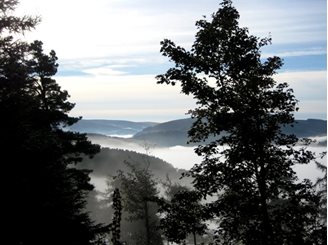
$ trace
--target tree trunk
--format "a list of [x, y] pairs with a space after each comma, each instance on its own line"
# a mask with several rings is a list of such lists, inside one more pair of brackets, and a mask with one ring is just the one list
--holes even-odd
[[196, 233], [194, 231], [193, 233], [194, 245], [197, 245], [196, 237]]
[[150, 245], [150, 231], [149, 222], [148, 207], [148, 203], [146, 199], [144, 202], [145, 216], [145, 220], [146, 236], [146, 244], [149, 245]]
[[267, 198], [267, 194], [265, 181], [261, 179], [259, 182], [258, 182], [260, 195], [261, 213], [262, 218], [263, 232], [262, 239], [263, 245], [270, 245], [273, 238], [272, 235], [272, 229], [270, 223], [269, 215], [268, 213]]

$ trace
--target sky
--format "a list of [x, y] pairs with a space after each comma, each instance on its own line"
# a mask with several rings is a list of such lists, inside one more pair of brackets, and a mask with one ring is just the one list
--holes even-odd
[[[187, 49], [191, 48], [196, 31], [195, 22], [206, 16], [209, 20], [212, 13], [217, 11], [221, 1], [214, 0], [57, 0], [20, 0], [20, 4], [15, 13], [19, 15], [24, 14], [41, 16], [42, 21], [33, 32], [26, 34], [24, 38], [28, 40], [42, 40], [45, 51], [55, 50], [59, 59], [59, 70], [55, 78], [62, 88], [68, 91], [71, 96], [70, 101], [77, 104], [70, 114], [73, 116], [81, 116], [85, 119], [117, 119], [137, 121], [150, 121], [161, 122], [188, 117], [187, 111], [195, 107], [195, 102], [192, 98], [180, 93], [180, 86], [157, 85], [155, 77], [175, 65], [160, 53], [160, 41], [166, 38]], [[234, 0], [234, 5], [240, 13], [240, 26], [249, 28], [250, 34], [260, 37], [272, 36], [272, 45], [263, 48], [262, 57], [277, 55], [284, 59], [284, 65], [275, 78], [279, 82], [288, 82], [293, 89], [299, 102], [300, 111], [296, 115], [297, 119], [316, 118], [326, 119], [327, 105], [327, 11], [326, 0]]]

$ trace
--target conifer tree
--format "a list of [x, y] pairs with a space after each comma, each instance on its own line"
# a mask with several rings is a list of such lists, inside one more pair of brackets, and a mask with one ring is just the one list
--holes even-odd
[[2, 220], [4, 233], [3, 239], [7, 241], [6, 244], [91, 244], [97, 228], [90, 219], [84, 208], [86, 195], [93, 187], [89, 182], [89, 170], [76, 169], [75, 164], [82, 160], [82, 155], [91, 156], [99, 151], [99, 147], [91, 144], [83, 134], [64, 131], [63, 128], [76, 122], [80, 119], [71, 117], [67, 113], [75, 106], [68, 99], [68, 92], [62, 90], [52, 77], [56, 74], [58, 66], [55, 51], [45, 54], [42, 48], [42, 42], [36, 41], [30, 43], [22, 41], [22, 34], [34, 28], [40, 19], [28, 16], [18, 17], [12, 15], [19, 1], [13, 0], [0, 0], [0, 111], [1, 115], [0, 126], [0, 151], [2, 167], [5, 204], [5, 216]]

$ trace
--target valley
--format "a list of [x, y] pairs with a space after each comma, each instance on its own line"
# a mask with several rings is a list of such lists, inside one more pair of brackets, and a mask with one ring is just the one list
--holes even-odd
[[[150, 161], [150, 170], [154, 172], [155, 177], [164, 180], [168, 174], [175, 181], [180, 181], [179, 179], [181, 172], [188, 170], [195, 164], [201, 163], [202, 158], [194, 153], [195, 144], [187, 144], [187, 132], [192, 123], [192, 119], [181, 119], [160, 124], [152, 123], [147, 127], [143, 124], [130, 122], [118, 124], [117, 121], [105, 120], [100, 120], [95, 123], [91, 120], [84, 121], [77, 127], [72, 127], [83, 132], [88, 132], [88, 139], [94, 143], [98, 144], [102, 147], [102, 151], [92, 159], [83, 161], [80, 167], [92, 169], [92, 181], [95, 185], [97, 190], [104, 191], [106, 186], [106, 178], [111, 175], [115, 175], [118, 169], [124, 170], [126, 169], [124, 161], [141, 162]], [[285, 129], [287, 133], [294, 133], [301, 137], [309, 137], [318, 141], [310, 145], [309, 149], [318, 155], [322, 152], [326, 151], [326, 120], [308, 120], [298, 121], [297, 126]], [[298, 165], [294, 168], [300, 180], [308, 177], [314, 183], [322, 174], [313, 163], [306, 165]], [[131, 137], [126, 137], [126, 124], [132, 127], [130, 132], [137, 132]], [[99, 132], [99, 127], [93, 128], [100, 121], [102, 122], [101, 130], [109, 135], [89, 132]], [[321, 162], [326, 162], [326, 157], [322, 159], [317, 159]], [[119, 125], [114, 128], [112, 124]], [[186, 183], [190, 183], [189, 179]]]

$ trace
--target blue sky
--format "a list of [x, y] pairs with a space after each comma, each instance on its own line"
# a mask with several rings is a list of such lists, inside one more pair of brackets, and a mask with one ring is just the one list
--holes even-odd
[[[59, 57], [59, 71], [56, 77], [61, 86], [69, 92], [71, 101], [77, 104], [71, 115], [87, 118], [124, 119], [138, 121], [164, 121], [186, 117], [185, 113], [195, 105], [191, 98], [181, 94], [179, 88], [156, 84], [155, 76], [164, 72], [172, 65], [160, 53], [160, 41], [167, 37], [177, 44], [187, 48], [192, 45], [196, 31], [195, 22], [204, 15], [209, 16], [219, 8], [220, 1], [216, 0], [98, 0], [94, 1], [86, 0], [21, 0], [21, 4], [17, 12], [21, 14], [34, 14], [42, 17], [42, 23], [32, 32], [24, 37], [31, 40], [38, 39], [43, 41], [46, 50], [54, 49]], [[327, 72], [327, 8], [325, 0], [235, 0], [234, 4], [241, 15], [240, 26], [248, 27], [251, 34], [261, 37], [271, 35], [273, 44], [263, 49], [262, 54], [265, 57], [277, 55], [283, 58], [285, 64], [276, 77], [277, 81], [288, 82], [294, 89], [300, 108], [297, 118], [326, 118], [327, 104]]]

